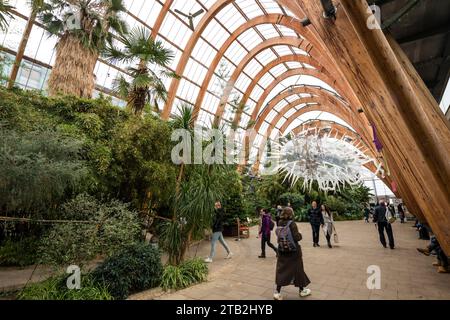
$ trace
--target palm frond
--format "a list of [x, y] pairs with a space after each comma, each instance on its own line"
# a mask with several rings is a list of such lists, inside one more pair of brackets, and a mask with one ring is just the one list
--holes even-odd
[[113, 84], [113, 91], [117, 94], [124, 99], [127, 99], [130, 93], [130, 89], [131, 85], [130, 84], [125, 78], [123, 75], [119, 75], [118, 77], [114, 79]]
[[8, 23], [8, 19], [12, 19], [14, 18], [12, 14], [10, 13], [13, 8], [14, 10], [14, 7], [10, 5], [9, 4], [9, 0], [0, 0], [0, 30], [4, 30], [8, 27], [9, 21]]
[[182, 129], [189, 130], [193, 128], [194, 126], [193, 107], [187, 104], [182, 104], [182, 105], [178, 107], [178, 115], [173, 119], [171, 123], [173, 128], [176, 129]]

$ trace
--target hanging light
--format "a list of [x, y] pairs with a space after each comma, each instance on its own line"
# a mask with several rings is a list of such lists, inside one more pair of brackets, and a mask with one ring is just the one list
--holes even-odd
[[364, 183], [364, 166], [373, 162], [379, 171], [383, 171], [381, 167], [376, 160], [366, 155], [352, 144], [353, 140], [349, 137], [345, 136], [340, 139], [331, 136], [331, 131], [324, 134], [327, 128], [307, 128], [295, 135], [291, 135], [291, 140], [281, 139], [282, 140], [272, 142], [272, 153], [268, 160], [273, 166], [271, 172], [264, 172], [267, 174], [279, 172], [287, 173], [285, 180], [289, 180], [293, 186], [301, 180], [303, 189], [310, 190], [314, 182], [317, 182], [320, 190], [327, 191], [333, 191], [338, 190], [343, 184], [354, 185], [358, 185]]

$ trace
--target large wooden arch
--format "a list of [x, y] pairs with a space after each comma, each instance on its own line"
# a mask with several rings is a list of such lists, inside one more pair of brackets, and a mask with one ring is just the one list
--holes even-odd
[[[274, 80], [266, 89], [264, 93], [260, 98], [257, 103], [255, 107], [251, 117], [251, 121], [256, 121], [260, 110], [264, 102], [272, 91], [274, 90], [277, 85], [286, 79], [293, 76], [301, 74], [303, 69], [297, 70], [299, 69], [294, 69], [283, 74]], [[352, 110], [354, 114], [355, 119], [358, 119], [361, 123], [361, 127], [365, 127], [368, 133], [364, 135], [367, 140], [371, 140], [372, 136], [371, 137], [370, 131], [371, 127], [369, 122], [365, 115], [358, 112], [358, 108], [349, 104], [349, 106]], [[330, 84], [323, 80], [323, 76], [317, 75], [317, 78], [320, 79], [332, 87]], [[240, 116], [236, 112], [235, 119], [235, 125], [238, 116]], [[311, 75], [315, 77], [315, 75]]]
[[[201, 35], [214, 17], [225, 7], [236, 0], [217, 0], [202, 18], [188, 42], [184, 50], [176, 69], [176, 74], [182, 76], [186, 68], [189, 59]], [[310, 41], [310, 47], [306, 51], [319, 60], [324, 61], [323, 66], [328, 67], [329, 62], [326, 55], [324, 55], [326, 51], [315, 35], [311, 34], [309, 28], [305, 28], [295, 17], [286, 17], [279, 22], [285, 22], [294, 30]], [[172, 80], [168, 93], [168, 97], [165, 106], [161, 115], [163, 119], [168, 119], [180, 84], [180, 79], [176, 78]], [[329, 69], [330, 73], [332, 70], [330, 67]]]
[[[450, 126], [441, 113], [437, 104], [410, 62], [395, 42], [378, 29], [371, 30], [367, 29], [367, 20], [371, 14], [367, 9], [367, 0], [333, 0], [334, 4], [339, 7], [336, 20], [324, 19], [322, 6], [319, 1], [307, 0], [276, 0], [298, 18], [306, 17], [312, 22], [302, 33], [313, 45], [313, 49], [325, 58], [323, 65], [344, 88], [345, 98], [353, 110], [361, 109], [365, 115], [359, 119], [376, 127], [379, 137], [383, 145], [383, 157], [389, 165], [391, 174], [390, 179], [396, 182], [403, 198], [416, 215], [427, 220], [433, 229], [446, 253], [450, 255], [450, 215], [447, 210], [450, 206], [450, 162], [448, 156], [450, 148]], [[199, 38], [211, 20], [219, 12], [234, 0], [218, 0], [208, 11], [189, 40], [175, 72], [183, 76], [186, 65]], [[163, 113], [163, 118], [167, 119], [176, 95], [180, 80], [174, 78], [169, 91], [169, 98]], [[312, 56], [319, 57], [311, 51]]]
[[[273, 68], [281, 64], [288, 62], [295, 62], [304, 63], [310, 65], [314, 67], [329, 78], [333, 78], [331, 74], [322, 66], [320, 65], [314, 60], [310, 56], [298, 55], [286, 55], [288, 56], [283, 56], [276, 59], [267, 64], [253, 79], [251, 83], [247, 88], [241, 102], [242, 105], [245, 105], [250, 97], [254, 89], [261, 79]], [[238, 124], [240, 120], [241, 112], [238, 112], [235, 117], [234, 124]], [[322, 78], [321, 80], [325, 82]]]
[[[294, 18], [283, 15], [275, 14], [267, 14], [269, 15], [260, 16], [252, 19], [246, 22], [233, 32], [219, 50], [211, 63], [203, 82], [198, 96], [194, 105], [195, 107], [194, 114], [197, 114], [202, 104], [208, 87], [213, 75], [224, 55], [232, 44], [244, 33], [248, 30], [262, 24], [272, 24], [281, 25], [292, 29], [300, 34], [304, 33], [305, 31], [300, 21]], [[304, 63], [319, 67], [317, 61], [308, 56]], [[310, 41], [305, 37], [306, 40]]]
[[326, 47], [339, 72], [350, 86], [352, 96], [359, 104], [369, 120], [377, 129], [379, 138], [384, 147], [384, 156], [391, 169], [392, 174], [409, 206], [426, 218], [446, 253], [450, 255], [450, 215], [447, 210], [450, 206], [450, 162], [448, 156], [450, 148], [450, 125], [440, 111], [436, 101], [430, 98], [430, 93], [410, 62], [404, 58], [404, 53], [393, 41], [388, 39], [381, 29], [367, 30], [367, 20], [372, 14], [368, 9], [367, 1], [361, 0], [334, 0], [335, 4], [341, 6], [333, 23], [323, 18], [323, 9], [320, 3], [315, 1], [278, 0], [297, 16], [307, 16], [311, 22], [310, 29]]
[[[248, 64], [260, 53], [265, 50], [275, 46], [282, 45], [288, 45], [299, 48], [307, 52], [309, 51], [310, 44], [306, 41], [297, 37], [280, 37], [278, 38], [272, 38], [268, 40], [264, 41], [259, 44], [248, 53], [242, 60], [234, 71], [228, 82], [228, 83], [222, 95], [219, 106], [216, 112], [216, 119], [221, 117], [224, 111], [230, 95], [234, 87], [235, 82], [237, 81], [240, 75]], [[306, 72], [310, 72], [319, 76], [321, 74], [315, 69], [302, 68]]]
[[[287, 119], [280, 129], [280, 134], [283, 135], [291, 124], [294, 121], [301, 116], [309, 112], [320, 111], [329, 113], [338, 117], [344, 121], [349, 124], [352, 119], [351, 113], [347, 110], [343, 109], [338, 109], [334, 106], [328, 103], [323, 104], [317, 104], [307, 105], [302, 108], [298, 110], [291, 116]], [[264, 137], [259, 146], [257, 150], [263, 150], [265, 142], [270, 136], [276, 125], [281, 119], [284, 114], [292, 108], [303, 103], [300, 98], [298, 101], [294, 102], [290, 105], [286, 106], [283, 111], [278, 114], [273, 120], [269, 122], [269, 127], [264, 135]], [[371, 151], [373, 156], [375, 156], [375, 151], [369, 147]], [[361, 130], [356, 132], [362, 137], [363, 137]], [[366, 145], [370, 146], [367, 140], [363, 139]]]
[[302, 124], [291, 130], [292, 134], [298, 134], [304, 130], [310, 128], [320, 128], [318, 129], [327, 128], [331, 128], [330, 136], [337, 139], [341, 139], [347, 137], [351, 138], [353, 142], [358, 142], [356, 143], [352, 143], [352, 145], [359, 149], [363, 153], [370, 157], [376, 159], [376, 155], [372, 152], [370, 148], [359, 134], [348, 127], [333, 121], [325, 120], [315, 120]]
[[275, 106], [285, 99], [295, 95], [304, 94], [309, 94], [313, 96], [319, 98], [315, 101], [322, 104], [330, 103], [330, 104], [340, 108], [351, 110], [349, 106], [343, 101], [339, 99], [329, 91], [320, 88], [304, 85], [292, 87], [283, 91], [279, 94], [267, 104], [257, 116], [256, 125], [260, 121], [265, 119]]

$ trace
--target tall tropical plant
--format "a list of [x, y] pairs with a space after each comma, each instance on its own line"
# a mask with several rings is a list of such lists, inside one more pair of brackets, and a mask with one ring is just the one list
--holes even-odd
[[56, 46], [56, 60], [48, 82], [50, 95], [65, 94], [88, 98], [92, 96], [95, 85], [94, 69], [99, 56], [113, 39], [112, 31], [123, 35], [127, 30], [125, 22], [118, 15], [125, 10], [122, 0], [45, 0], [38, 17], [52, 35], [61, 36]]
[[13, 17], [10, 12], [13, 8], [10, 4], [9, 6], [9, 0], [0, 0], [0, 30], [4, 30], [7, 28], [8, 24], [8, 18], [12, 18]]
[[[176, 191], [174, 198], [172, 210], [172, 218], [164, 222], [161, 237], [162, 247], [168, 251], [170, 264], [179, 265], [184, 259], [188, 248], [192, 241], [202, 237], [204, 230], [210, 227], [214, 212], [214, 202], [224, 197], [224, 181], [226, 178], [228, 170], [234, 170], [234, 168], [218, 165], [207, 165], [205, 164], [188, 166], [182, 162], [179, 167]], [[191, 133], [190, 137], [194, 140], [193, 127], [193, 115], [192, 108], [184, 106], [179, 109], [179, 114], [172, 122], [173, 129], [184, 129]]]
[[[150, 33], [146, 28], [135, 28], [128, 34], [120, 36], [120, 41], [124, 46], [122, 50], [112, 45], [106, 52], [107, 59], [114, 63], [118, 62], [131, 63], [136, 63], [136, 66], [126, 68], [131, 78], [120, 75], [114, 80], [114, 91], [128, 102], [128, 107], [136, 114], [140, 116], [147, 104], [159, 111], [159, 103], [167, 101], [167, 91], [162, 79], [166, 77], [177, 77], [168, 68], [174, 57], [173, 51], [164, 47], [162, 42], [153, 40]], [[152, 71], [155, 67], [158, 71]]]

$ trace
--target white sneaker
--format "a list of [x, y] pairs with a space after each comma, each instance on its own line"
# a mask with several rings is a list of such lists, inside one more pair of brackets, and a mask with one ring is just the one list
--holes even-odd
[[233, 257], [233, 253], [232, 252], [228, 253], [228, 254], [225, 259], [231, 259]]
[[305, 297], [310, 296], [312, 292], [310, 291], [312, 290], [305, 288], [307, 289], [305, 289], [299, 293], [300, 297]]
[[284, 299], [283, 298], [281, 294], [281, 293], [276, 292], [273, 296], [274, 300], [280, 301]]
[[207, 263], [211, 263], [214, 261], [212, 259], [208, 257], [208, 259], [207, 257], [204, 261]]

